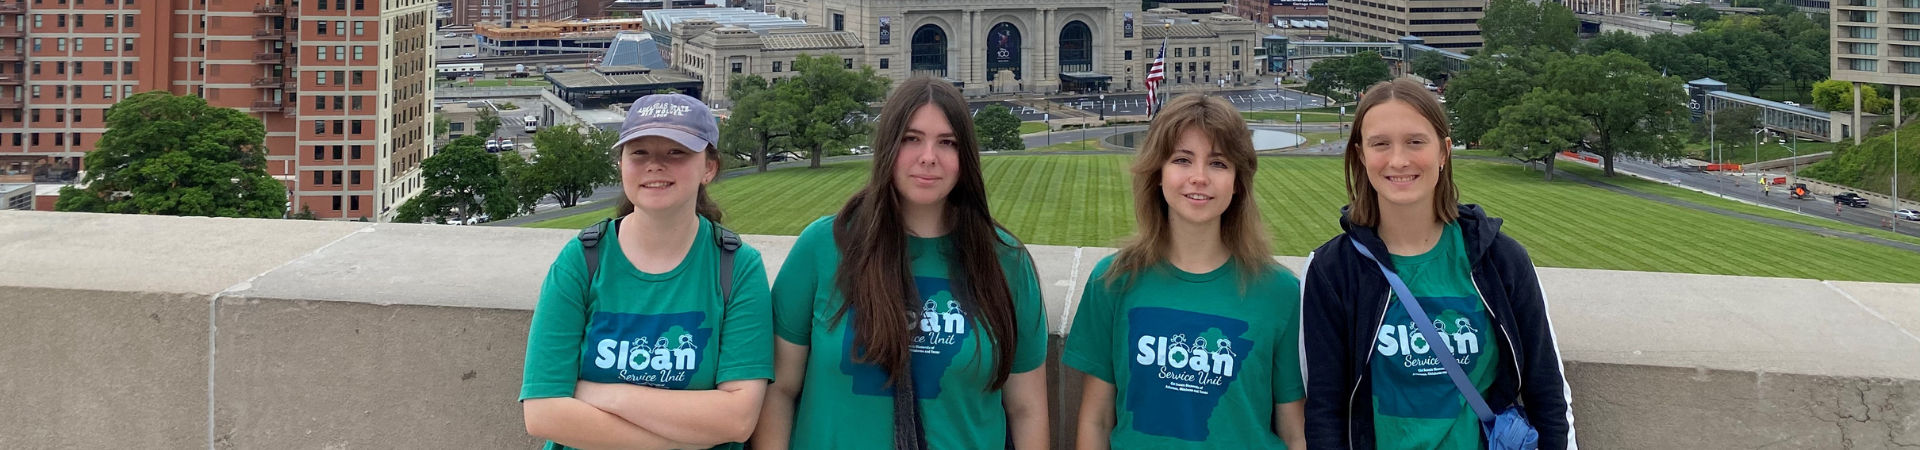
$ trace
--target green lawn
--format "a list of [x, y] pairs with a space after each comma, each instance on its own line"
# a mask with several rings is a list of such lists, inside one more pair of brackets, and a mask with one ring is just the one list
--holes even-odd
[[1246, 120], [1259, 121], [1271, 120], [1282, 123], [1294, 123], [1296, 113], [1303, 123], [1328, 123], [1352, 120], [1352, 115], [1343, 116], [1335, 112], [1304, 112], [1298, 113], [1291, 111], [1260, 111], [1252, 112], [1242, 111], [1242, 115]]
[[1054, 144], [1040, 147], [1028, 148], [1027, 151], [1033, 151], [1037, 152], [1048, 151], [1085, 151], [1106, 150], [1098, 144], [1099, 139], [1078, 140], [1070, 141], [1064, 139], [1068, 136], [1064, 134], [1056, 140]]
[[1020, 134], [1026, 134], [1040, 132], [1044, 131], [1048, 129], [1048, 125], [1042, 122], [1021, 122], [1018, 132]]
[[[1863, 234], [1920, 245], [1920, 238], [1893, 233], [1888, 231], [1831, 220], [1823, 217], [1813, 216], [1730, 200], [1688, 189], [1632, 176], [1622, 175], [1612, 178], [1603, 178], [1601, 169], [1562, 161], [1555, 168], [1590, 179], [1644, 193], [1682, 200], [1731, 211], [1836, 230]], [[1832, 203], [1817, 199], [1804, 201], [1803, 209], [1809, 213], [1831, 212]], [[1773, 195], [1786, 195], [1784, 189], [1777, 186]], [[1752, 188], [1752, 183], [1742, 185]]]
[[[1464, 202], [1480, 203], [1492, 214], [1506, 219], [1503, 229], [1527, 246], [1534, 261], [1540, 266], [1780, 277], [1905, 282], [1920, 282], [1920, 255], [1888, 247], [1823, 236], [1636, 198], [1571, 181], [1543, 183], [1538, 174], [1515, 165], [1458, 159], [1455, 164]], [[995, 217], [1027, 243], [1076, 246], [1110, 246], [1133, 230], [1125, 155], [992, 156], [983, 160]], [[787, 169], [727, 180], [712, 187], [714, 198], [728, 210], [728, 225], [741, 233], [794, 235], [817, 217], [835, 212], [868, 175], [868, 162], [845, 162], [815, 170]], [[1263, 159], [1256, 190], [1278, 254], [1303, 255], [1338, 233], [1337, 210], [1345, 202], [1339, 158], [1284, 157]], [[581, 228], [607, 212], [531, 225], [556, 228]]]

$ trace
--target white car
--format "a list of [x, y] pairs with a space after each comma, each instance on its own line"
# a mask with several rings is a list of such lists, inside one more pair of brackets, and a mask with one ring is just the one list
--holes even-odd
[[456, 38], [459, 36], [458, 33], [447, 33], [442, 37], [447, 38]]
[[1896, 217], [1906, 220], [1913, 221], [1920, 221], [1920, 211], [1909, 209], [1903, 209], [1895, 212]]
[[465, 53], [457, 56], [458, 59], [472, 59], [477, 57], [477, 55], [473, 53]]
[[497, 152], [501, 150], [502, 144], [500, 140], [496, 139], [489, 139], [486, 143], [486, 150], [489, 152]]

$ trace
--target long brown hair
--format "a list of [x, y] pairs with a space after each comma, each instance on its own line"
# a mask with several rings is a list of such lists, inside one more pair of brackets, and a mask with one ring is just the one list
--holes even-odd
[[[707, 189], [707, 185], [703, 184], [698, 189], [696, 201], [696, 213], [715, 224], [722, 224], [723, 213], [719, 205], [711, 199]], [[614, 218], [621, 218], [635, 211], [635, 206], [626, 195], [623, 187], [622, 192], [615, 200], [615, 207], [616, 211]], [[707, 161], [719, 164], [720, 160], [716, 148], [710, 144], [704, 151]], [[624, 157], [624, 149], [616, 149], [616, 161]]]
[[869, 182], [845, 204], [834, 221], [833, 234], [841, 256], [834, 284], [846, 300], [832, 319], [836, 324], [851, 311], [859, 311], [852, 319], [856, 362], [874, 364], [889, 371], [889, 385], [911, 382], [911, 374], [903, 370], [910, 358], [910, 327], [920, 313], [919, 307], [907, 308], [909, 300], [920, 298], [909, 265], [901, 196], [892, 179], [902, 137], [916, 110], [929, 103], [942, 112], [953, 130], [959, 154], [959, 176], [953, 189], [946, 197], [944, 218], [953, 247], [943, 253], [951, 258], [953, 294], [986, 330], [994, 351], [993, 380], [985, 390], [1000, 390], [1009, 376], [1018, 338], [1011, 290], [999, 260], [999, 251], [1021, 245], [1000, 239], [1001, 226], [990, 216], [982, 173], [978, 143], [966, 103], [960, 92], [948, 83], [917, 76], [899, 85], [883, 106], [873, 137], [874, 161]]
[[1186, 94], [1169, 101], [1159, 115], [1151, 124], [1144, 145], [1136, 156], [1132, 166], [1134, 204], [1137, 233], [1123, 242], [1105, 278], [1109, 286], [1126, 277], [1166, 260], [1171, 243], [1169, 231], [1170, 209], [1161, 191], [1161, 182], [1164, 166], [1172, 156], [1184, 130], [1195, 129], [1207, 136], [1216, 152], [1232, 166], [1235, 172], [1234, 196], [1221, 218], [1221, 238], [1237, 267], [1244, 276], [1242, 286], [1273, 266], [1269, 238], [1260, 216], [1253, 187], [1257, 170], [1258, 159], [1251, 142], [1251, 132], [1234, 106], [1224, 99], [1197, 94]]
[[1436, 131], [1435, 144], [1441, 146], [1446, 157], [1441, 167], [1433, 198], [1434, 211], [1438, 222], [1452, 222], [1458, 218], [1458, 192], [1452, 172], [1451, 149], [1448, 145], [1451, 134], [1448, 118], [1437, 95], [1425, 89], [1424, 85], [1410, 78], [1400, 78], [1378, 83], [1367, 89], [1358, 105], [1345, 153], [1346, 188], [1349, 196], [1348, 221], [1356, 226], [1377, 228], [1380, 217], [1377, 194], [1371, 183], [1364, 163], [1363, 132], [1368, 112], [1376, 106], [1392, 101], [1398, 101], [1408, 104], [1426, 119]]

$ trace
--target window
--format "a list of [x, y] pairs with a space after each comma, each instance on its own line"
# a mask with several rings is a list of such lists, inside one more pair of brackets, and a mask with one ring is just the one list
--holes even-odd
[[[351, 196], [350, 199], [351, 210], [357, 211], [360, 210], [360, 205], [359, 196]], [[358, 183], [359, 170], [353, 173], [354, 177], [354, 183]]]
[[314, 134], [319, 135], [326, 134], [326, 124], [324, 120], [314, 120]]
[[327, 84], [327, 71], [316, 71], [316, 83], [319, 85], [323, 85]]
[[116, 26], [115, 23], [116, 16], [112, 14], [104, 14], [104, 22], [105, 27], [109, 28], [113, 28]]
[[334, 46], [334, 55], [336, 60], [346, 61], [345, 46]]
[[742, 73], [742, 67], [743, 63], [735, 62], [731, 64], [731, 72], [737, 74]]
[[[350, 176], [349, 184], [357, 185], [361, 183], [361, 171], [355, 170], [357, 171], [351, 171]], [[358, 209], [357, 202], [356, 200], [356, 206], [354, 206], [354, 209]]]
[[66, 74], [66, 62], [62, 61], [58, 61], [54, 62], [56, 70], [56, 74]]
[[331, 172], [331, 180], [333, 185], [338, 185], [343, 184], [343, 175], [341, 170], [335, 170]]
[[[352, 145], [351, 148], [350, 158], [356, 160], [361, 158], [361, 153], [362, 145]], [[358, 183], [357, 179], [354, 183]]]
[[33, 61], [32, 66], [31, 73], [35, 75], [41, 74], [41, 61]]
[[1190, 57], [1197, 56], [1198, 54], [1195, 47], [1188, 47], [1186, 53]]
[[[72, 90], [73, 98], [77, 99], [83, 97], [83, 91], [84, 85], [75, 85]], [[77, 117], [77, 110], [76, 115]], [[77, 68], [77, 62], [76, 65]]]
[[65, 94], [65, 90], [66, 86], [60, 85], [55, 85], [55, 94], [54, 98], [64, 98]]
[[358, 11], [360, 10], [364, 10], [365, 4], [365, 0], [354, 0], [354, 10]]
[[332, 120], [332, 128], [333, 134], [344, 134], [344, 120]]
[[[321, 161], [325, 160], [325, 147], [320, 145], [314, 145], [313, 148], [313, 155], [312, 159], [317, 161]], [[318, 184], [317, 181], [313, 184]]]
[[40, 133], [32, 133], [30, 136], [30, 145], [35, 146], [40, 146]]
[[105, 38], [105, 43], [102, 49], [107, 52], [112, 52], [116, 47], [116, 38]]
[[333, 96], [333, 110], [344, 110], [344, 96]]
[[134, 61], [122, 61], [122, 74], [131, 75], [134, 73]]
[[1123, 60], [1133, 60], [1133, 50], [1127, 50], [1123, 52]]
[[122, 38], [123, 47], [123, 51], [127, 51], [129, 52], [134, 50], [134, 38], [130, 37]]
[[850, 58], [843, 58], [843, 64], [846, 69], [853, 69], [853, 60]]
[[1210, 61], [1207, 62], [1203, 62], [1202, 65], [1203, 70], [1206, 71], [1211, 72]]
[[67, 48], [67, 38], [57, 38], [56, 41], [56, 51], [65, 52]]
[[66, 115], [66, 110], [62, 109], [54, 109], [54, 118], [56, 123], [64, 123]]
[[72, 63], [73, 73], [75, 75], [83, 75], [83, 66], [82, 62], [76, 61]]
[[1232, 70], [1239, 71], [1241, 68], [1241, 61], [1236, 60], [1231, 62]]
[[114, 89], [110, 86], [103, 86], [102, 93], [103, 91], [103, 98], [108, 99], [112, 99], [114, 96]]
[[881, 58], [879, 61], [879, 69], [889, 69], [889, 60], [886, 58]]
[[362, 100], [362, 96], [352, 96], [351, 99], [351, 110], [363, 110]]
[[328, 53], [325, 47], [314, 47], [318, 50], [314, 53], [316, 54], [316, 59], [319, 60], [324, 61], [328, 59]]
[[343, 84], [345, 79], [345, 71], [332, 71], [333, 73], [334, 82], [336, 85]]
[[67, 14], [55, 14], [56, 19], [57, 27], [64, 28], [68, 26], [67, 18]]
[[30, 122], [35, 123], [40, 122], [40, 109], [32, 109], [30, 112]]
[[[124, 14], [122, 18], [123, 27], [130, 28], [136, 27], [133, 18], [134, 18], [134, 14]], [[132, 5], [131, 0], [126, 1], [126, 5]]]
[[123, 98], [132, 96], [132, 91], [135, 85], [122, 85], [121, 95]]
[[364, 58], [363, 49], [365, 48], [362, 46], [355, 46], [352, 48], [353, 52], [353, 60], [363, 60]]
[[1174, 48], [1175, 52], [1175, 57], [1181, 57], [1183, 53], [1182, 49], [1178, 47]]
[[332, 205], [334, 211], [341, 211], [341, 201], [342, 197], [337, 195], [332, 197]]
[[320, 0], [318, 3], [318, 9], [323, 11], [328, 10], [328, 2], [324, 0]]
[[40, 14], [33, 14], [33, 28], [39, 28], [43, 26], [43, 16]]
[[316, 29], [318, 34], [323, 35], [327, 34], [328, 30], [328, 22], [323, 20], [321, 21], [316, 21]]
[[1241, 47], [1238, 45], [1232, 45], [1231, 48], [1231, 55], [1235, 56], [1239, 56], [1241, 53]]
[[352, 72], [352, 85], [361, 85], [363, 82], [363, 72], [357, 70]]
[[364, 22], [356, 21], [354, 24], [354, 28], [353, 35], [359, 36], [364, 34]]
[[362, 134], [362, 120], [353, 120], [351, 123], [351, 134]]
[[74, 14], [74, 28], [84, 28], [84, 14]]
[[783, 68], [783, 61], [774, 61], [772, 64], [772, 72], [777, 73], [782, 72]]
[[1211, 56], [1211, 47], [1206, 47], [1204, 48], [1203, 49], [1202, 56]]
[[318, 185], [322, 183], [320, 171], [314, 171], [309, 173], [310, 177], [308, 179], [310, 184], [314, 185]]
[[65, 139], [66, 135], [61, 133], [53, 133], [54, 139], [54, 145], [59, 146], [65, 145]]
[[837, 14], [833, 14], [832, 21], [834, 31], [844, 31], [844, 15], [836, 13]]
[[332, 159], [337, 160], [341, 160], [342, 156], [343, 146], [341, 145], [332, 145]]
[[102, 65], [103, 74], [110, 75], [114, 75], [114, 65], [112, 61], [102, 62]]

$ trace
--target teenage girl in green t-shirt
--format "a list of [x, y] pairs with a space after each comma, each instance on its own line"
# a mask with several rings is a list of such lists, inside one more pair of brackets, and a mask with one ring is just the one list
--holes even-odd
[[1084, 450], [1129, 449], [1304, 448], [1302, 385], [1298, 355], [1298, 280], [1273, 261], [1252, 188], [1258, 162], [1245, 123], [1232, 105], [1221, 98], [1190, 93], [1170, 101], [1151, 125], [1146, 142], [1132, 166], [1135, 215], [1138, 233], [1094, 269], [1073, 321], [1062, 362], [1084, 373], [1077, 448]]
[[521, 396], [527, 432], [548, 441], [545, 448], [738, 449], [753, 429], [772, 372], [771, 311], [765, 270], [758, 252], [742, 243], [728, 258], [721, 248], [720, 210], [707, 196], [705, 185], [715, 179], [720, 163], [713, 142], [719, 137], [711, 112], [698, 99], [677, 94], [643, 96], [632, 106], [615, 145], [623, 189], [616, 215], [588, 252], [586, 233], [565, 246], [549, 272], [531, 321]]
[[800, 234], [780, 271], [774, 290], [776, 333], [776, 381], [770, 389], [753, 445], [761, 449], [905, 449], [972, 450], [988, 448], [1044, 449], [1048, 444], [1046, 373], [1041, 370], [1046, 354], [1046, 320], [1030, 258], [1023, 247], [990, 216], [978, 146], [964, 97], [950, 83], [918, 76], [899, 85], [883, 107], [873, 134], [874, 161], [869, 182], [834, 216], [821, 219]]

